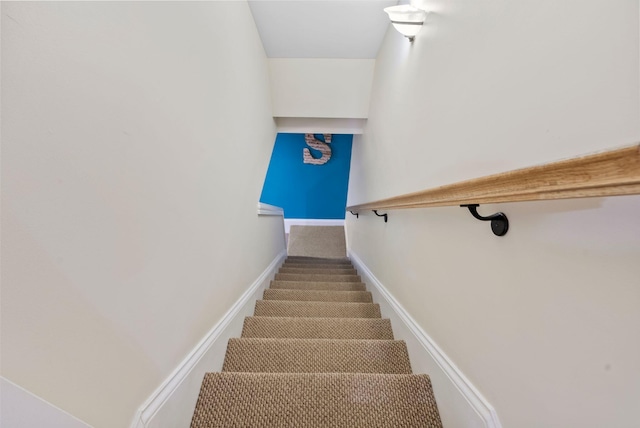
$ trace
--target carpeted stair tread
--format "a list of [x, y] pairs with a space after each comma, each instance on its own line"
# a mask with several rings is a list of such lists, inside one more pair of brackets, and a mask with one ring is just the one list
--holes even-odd
[[340, 428], [417, 428], [442, 428], [429, 377], [425, 375], [403, 375], [326, 373], [320, 374], [242, 373], [206, 373], [201, 389], [190, 428], [210, 428], [214, 427], [309, 428], [331, 427]]
[[285, 260], [280, 267], [301, 267], [324, 268], [328, 268], [341, 269], [354, 268], [353, 264], [349, 262], [341, 263], [304, 262], [289, 261]]
[[349, 261], [351, 260], [347, 257], [321, 257], [317, 256], [295, 255], [289, 255], [288, 254], [287, 259], [294, 260], [319, 260], [340, 261]]
[[294, 264], [287, 263], [283, 263], [279, 268], [296, 269], [327, 269], [346, 270], [355, 269], [355, 267], [348, 265], [341, 266], [331, 265], [324, 265], [318, 264], [312, 265], [302, 264], [292, 263]]
[[309, 290], [297, 290], [275, 289], [264, 289], [263, 300], [277, 300], [300, 301], [338, 302], [356, 302], [371, 303], [373, 302], [371, 293], [366, 291], [343, 291]]
[[366, 318], [311, 318], [289, 317], [246, 317], [243, 326], [242, 337], [280, 338], [319, 339], [357, 339], [390, 340], [394, 339], [390, 319]]
[[335, 259], [331, 258], [322, 258], [306, 257], [292, 256], [288, 256], [285, 260], [285, 262], [296, 263], [304, 263], [313, 264], [317, 263], [324, 264], [349, 265], [351, 265], [351, 261], [346, 258], [339, 258]]
[[351, 260], [343, 260], [339, 261], [331, 260], [319, 260], [315, 259], [311, 260], [297, 260], [285, 259], [283, 263], [284, 264], [292, 266], [324, 266], [347, 267], [353, 267], [353, 263], [351, 263]]
[[393, 340], [363, 340], [260, 338], [239, 338], [229, 340], [222, 371], [244, 372], [289, 373], [367, 373], [412, 374], [411, 368], [405, 342]]
[[302, 281], [272, 281], [269, 288], [276, 289], [292, 289], [315, 290], [340, 291], [365, 291], [366, 287], [364, 283], [350, 282], [324, 282]]
[[258, 300], [256, 303], [254, 316], [296, 317], [329, 318], [381, 318], [380, 309], [378, 304], [370, 303], [335, 302], [328, 303], [322, 302], [287, 301], [267, 300]]
[[309, 274], [335, 275], [357, 275], [357, 271], [354, 269], [345, 269], [315, 268], [301, 268], [285, 267], [281, 267], [278, 272], [282, 274], [300, 274], [304, 275]]
[[344, 263], [325, 263], [315, 262], [317, 263], [309, 262], [295, 262], [285, 260], [281, 267], [300, 267], [323, 268], [344, 269], [353, 268], [355, 267], [350, 262]]
[[350, 263], [343, 263], [339, 264], [333, 263], [314, 263], [292, 262], [284, 261], [280, 267], [296, 267], [300, 268], [304, 267], [319, 268], [347, 269], [355, 267]]
[[299, 274], [279, 273], [275, 273], [275, 280], [290, 281], [301, 281], [324, 282], [361, 282], [361, 279], [359, 275], [346, 275], [332, 274], [328, 275], [318, 274]]

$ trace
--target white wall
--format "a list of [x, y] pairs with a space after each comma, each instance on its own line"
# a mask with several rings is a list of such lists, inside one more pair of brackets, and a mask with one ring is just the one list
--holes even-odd
[[[640, 392], [640, 196], [481, 206], [483, 215], [500, 210], [508, 214], [512, 227], [505, 238], [493, 237], [487, 224], [474, 220], [466, 210], [454, 207], [389, 212], [388, 224], [371, 214], [347, 217], [348, 245], [495, 408], [504, 427], [637, 427]], [[354, 140], [349, 195], [350, 205], [640, 141], [638, 1], [618, 0], [605, 4], [595, 1], [495, 1], [441, 0], [422, 3], [435, 11], [413, 45], [390, 28], [377, 59], [369, 118], [363, 135]], [[452, 415], [448, 415], [444, 426], [464, 426]]]
[[287, 58], [269, 58], [271, 91], [273, 98], [273, 116], [280, 117], [342, 118], [355, 119], [367, 118], [375, 61], [371, 59], [309, 59]]
[[10, 428], [29, 428], [36, 427], [59, 428], [90, 428], [89, 425], [45, 401], [4, 378], [0, 377], [0, 426]]
[[222, 318], [218, 321], [174, 371], [148, 398], [140, 407], [133, 420], [130, 428], [166, 428], [189, 427], [205, 373], [222, 371], [228, 340], [241, 335], [245, 317], [250, 316], [254, 313], [256, 300], [261, 299], [265, 288], [268, 288], [276, 273], [286, 256], [284, 249], [229, 309]]
[[395, 5], [398, 0], [334, 1], [293, 1], [271, 0], [249, 0], [249, 4], [268, 58], [341, 58], [348, 59], [359, 58], [375, 59], [389, 20], [383, 11], [384, 7]]
[[2, 2], [2, 376], [95, 427], [121, 427], [129, 425], [135, 411], [283, 249], [282, 218], [256, 216], [256, 208], [275, 136], [270, 100], [267, 61], [246, 2], [149, 3], [145, 2]]

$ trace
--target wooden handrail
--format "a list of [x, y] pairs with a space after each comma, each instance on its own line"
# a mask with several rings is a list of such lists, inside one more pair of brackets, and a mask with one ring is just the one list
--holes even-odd
[[347, 207], [348, 211], [356, 212], [366, 210], [419, 208], [423, 207], [456, 206], [466, 204], [479, 204], [545, 200], [613, 196], [640, 194], [640, 144], [632, 146], [502, 173], [464, 181], [452, 184], [362, 204]]

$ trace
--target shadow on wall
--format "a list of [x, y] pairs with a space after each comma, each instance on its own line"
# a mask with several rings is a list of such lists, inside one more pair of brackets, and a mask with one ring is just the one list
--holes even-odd
[[[322, 153], [306, 144], [304, 134], [292, 134], [278, 133], [259, 202], [283, 207], [285, 218], [307, 219], [344, 219], [346, 204], [353, 136], [345, 134], [333, 134], [330, 145], [331, 157], [328, 162], [322, 165], [304, 164], [303, 159], [305, 148], [309, 149], [313, 158], [320, 158]], [[323, 135], [316, 135], [316, 139], [324, 141]]]

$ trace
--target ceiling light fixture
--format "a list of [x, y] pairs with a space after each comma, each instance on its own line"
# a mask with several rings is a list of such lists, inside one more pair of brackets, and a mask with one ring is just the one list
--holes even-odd
[[410, 5], [399, 5], [385, 8], [384, 10], [388, 15], [395, 29], [406, 37], [407, 37], [411, 43], [422, 28], [426, 15], [426, 11], [423, 10]]

